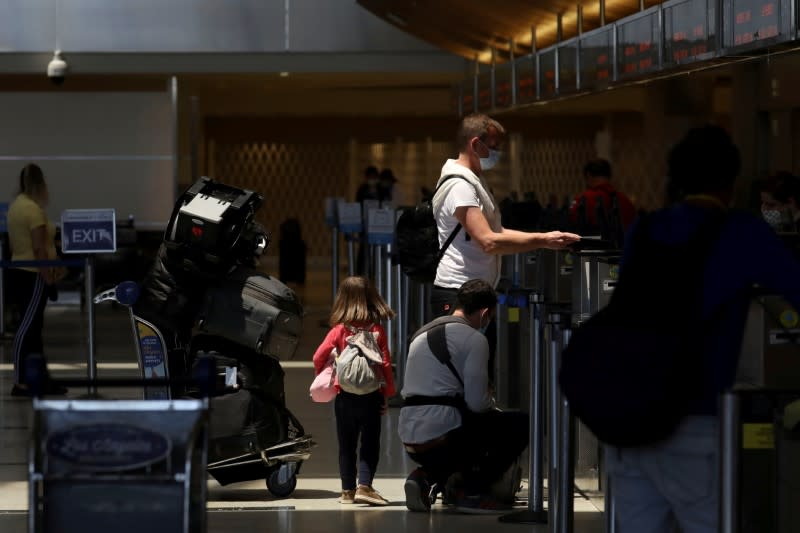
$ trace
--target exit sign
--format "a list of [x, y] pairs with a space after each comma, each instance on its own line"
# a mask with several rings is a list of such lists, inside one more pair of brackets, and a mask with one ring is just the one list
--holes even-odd
[[75, 209], [63, 211], [61, 218], [62, 238], [62, 249], [64, 253], [112, 253], [116, 251], [116, 234], [115, 209]]

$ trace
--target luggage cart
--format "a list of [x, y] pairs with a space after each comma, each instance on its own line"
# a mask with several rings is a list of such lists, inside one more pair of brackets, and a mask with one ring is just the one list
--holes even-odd
[[[131, 533], [206, 533], [206, 473], [208, 430], [208, 395], [200, 399], [176, 400], [33, 399], [32, 441], [29, 450], [29, 533], [45, 533], [65, 531]], [[69, 380], [58, 382], [67, 385], [126, 386], [143, 385], [142, 380]]]

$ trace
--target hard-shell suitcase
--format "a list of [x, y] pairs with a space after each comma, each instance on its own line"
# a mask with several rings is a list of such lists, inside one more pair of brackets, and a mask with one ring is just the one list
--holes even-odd
[[241, 268], [235, 271], [227, 278], [209, 287], [205, 294], [204, 302], [198, 317], [198, 328], [201, 333], [221, 337], [259, 353], [283, 360], [292, 359], [302, 332], [302, 307], [293, 291], [278, 280], [254, 270]]

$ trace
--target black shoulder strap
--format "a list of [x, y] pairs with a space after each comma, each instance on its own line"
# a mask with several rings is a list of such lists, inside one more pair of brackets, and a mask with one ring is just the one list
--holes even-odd
[[[447, 249], [452, 243], [461, 229], [462, 227], [460, 223], [458, 223], [447, 239], [443, 245], [440, 249], [437, 255], [437, 261], [441, 260], [444, 254]], [[457, 174], [452, 174], [447, 176], [443, 179], [441, 181], [434, 191], [434, 196], [439, 189], [439, 188], [443, 186], [445, 182], [451, 179], [456, 178], [463, 179], [464, 181], [468, 181], [462, 176]]]
[[412, 337], [411, 342], [422, 334], [427, 333], [426, 339], [429, 348], [440, 363], [445, 364], [457, 379], [463, 388], [464, 383], [454, 366], [451, 359], [451, 355], [447, 346], [446, 333], [444, 326], [449, 323], [461, 323], [469, 326], [469, 322], [463, 318], [452, 316], [444, 316], [436, 319], [423, 326]]

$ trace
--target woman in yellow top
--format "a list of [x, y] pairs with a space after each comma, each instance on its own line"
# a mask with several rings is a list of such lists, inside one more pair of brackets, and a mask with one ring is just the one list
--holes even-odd
[[[10, 206], [7, 216], [12, 261], [51, 260], [57, 258], [55, 246], [55, 226], [47, 218], [45, 210], [49, 200], [48, 189], [41, 168], [34, 164], [27, 164], [20, 173], [20, 192]], [[12, 268], [8, 270], [9, 284], [22, 317], [14, 341], [14, 385], [11, 395], [24, 396], [30, 394], [25, 381], [25, 361], [30, 354], [43, 354], [42, 334], [44, 311], [48, 295], [54, 288], [54, 284], [63, 274], [63, 269], [48, 266]], [[64, 394], [66, 389], [50, 386], [44, 391], [50, 394]]]

